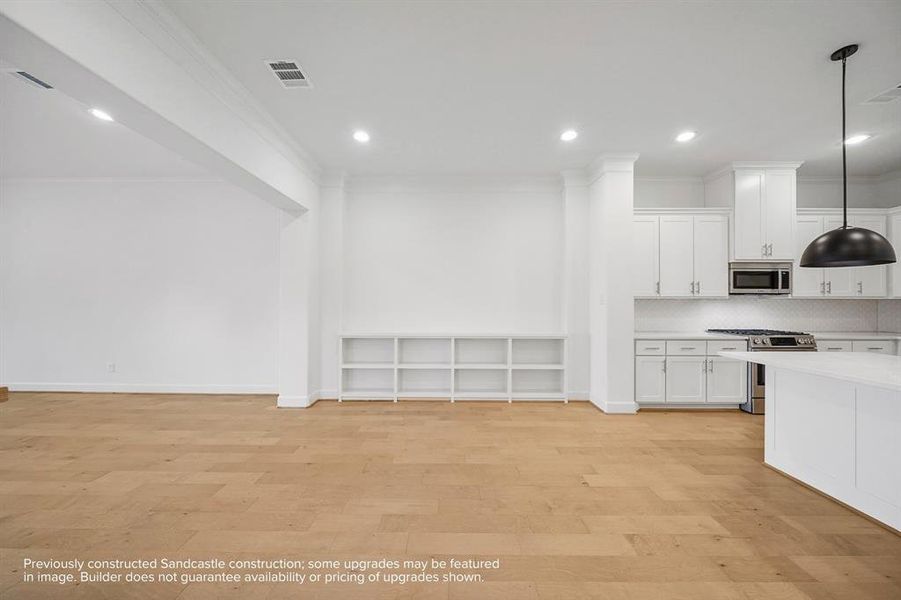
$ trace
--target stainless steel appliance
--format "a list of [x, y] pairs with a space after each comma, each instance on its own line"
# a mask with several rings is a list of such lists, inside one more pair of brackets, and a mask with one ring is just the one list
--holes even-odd
[[729, 269], [729, 295], [752, 294], [757, 295], [764, 294], [768, 295], [791, 294], [791, 281], [792, 263], [743, 263], [731, 262]]
[[[749, 351], [817, 351], [815, 337], [811, 334], [798, 332], [762, 329], [707, 329], [707, 332], [741, 336], [747, 339]], [[761, 364], [748, 362], [748, 392], [746, 402], [739, 407], [744, 411], [754, 414], [765, 414], [765, 367]]]

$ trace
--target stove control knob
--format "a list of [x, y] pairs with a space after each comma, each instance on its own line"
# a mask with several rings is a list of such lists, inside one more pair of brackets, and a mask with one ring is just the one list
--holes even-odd
[[761, 339], [759, 338], [754, 338], [753, 343], [755, 344], [759, 344], [761, 343]]

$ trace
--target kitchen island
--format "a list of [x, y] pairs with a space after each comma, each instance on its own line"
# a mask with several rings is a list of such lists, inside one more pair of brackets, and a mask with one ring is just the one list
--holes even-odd
[[901, 357], [857, 352], [721, 352], [720, 356], [766, 365], [765, 463], [896, 530], [901, 530]]

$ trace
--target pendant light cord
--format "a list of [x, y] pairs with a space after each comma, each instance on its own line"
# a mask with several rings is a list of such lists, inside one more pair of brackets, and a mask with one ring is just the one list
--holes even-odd
[[845, 88], [846, 58], [842, 58], [842, 139], [841, 137], [842, 151], [843, 179], [843, 228], [848, 229], [847, 206], [847, 174], [846, 151], [846, 123]]

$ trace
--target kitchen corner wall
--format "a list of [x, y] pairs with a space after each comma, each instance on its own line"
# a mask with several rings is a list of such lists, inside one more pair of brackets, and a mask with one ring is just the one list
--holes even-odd
[[[867, 332], [881, 330], [894, 330], [881, 326], [883, 319], [887, 326], [894, 321], [896, 325], [901, 311], [901, 300], [823, 300], [811, 299], [752, 297], [748, 296], [706, 300], [690, 299], [682, 300], [652, 299], [635, 301], [635, 321], [636, 331], [702, 331], [708, 328], [764, 328], [808, 331], [813, 332], [832, 331]], [[879, 318], [884, 306], [886, 313], [885, 319]]]

